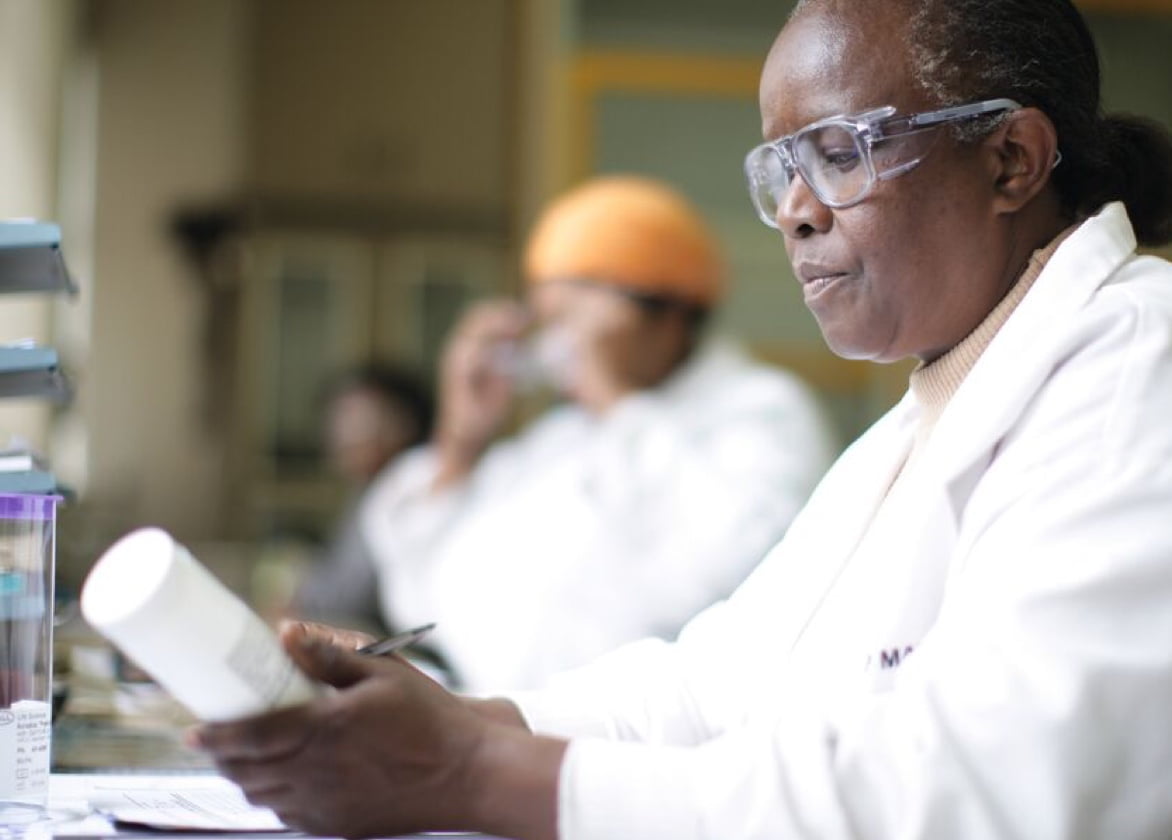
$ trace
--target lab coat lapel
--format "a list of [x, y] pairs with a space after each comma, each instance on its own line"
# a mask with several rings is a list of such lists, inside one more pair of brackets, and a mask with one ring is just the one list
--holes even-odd
[[[843, 453], [808, 501], [806, 508], [793, 522], [784, 540], [755, 571], [752, 579], [733, 598], [744, 605], [736, 610], [745, 615], [771, 615], [772, 627], [757, 629], [776, 639], [779, 649], [791, 651], [850, 561], [907, 455], [916, 413], [912, 401], [907, 397]], [[765, 598], [769, 604], [750, 603]]]
[[[827, 595], [803, 633], [800, 646], [804, 652], [795, 658], [807, 677], [830, 687], [864, 679], [871, 688], [884, 687], [936, 617], [947, 574], [947, 547], [955, 542], [959, 524], [946, 508], [934, 476], [921, 470], [921, 459], [913, 467], [901, 472], [896, 483], [885, 489], [873, 505]], [[901, 454], [895, 466], [897, 471], [903, 466], [914, 429], [904, 432], [905, 446], [893, 448]], [[909, 415], [918, 423], [918, 412]]]
[[979, 359], [942, 414], [923, 453], [921, 465], [937, 490], [947, 492], [956, 521], [972, 488], [966, 476], [976, 477], [990, 460], [996, 446], [1061, 359], [1062, 348], [1049, 324], [1065, 320], [1088, 300], [1134, 251], [1135, 241], [1122, 204], [1109, 205], [1072, 233], [1053, 255], [1031, 289]]

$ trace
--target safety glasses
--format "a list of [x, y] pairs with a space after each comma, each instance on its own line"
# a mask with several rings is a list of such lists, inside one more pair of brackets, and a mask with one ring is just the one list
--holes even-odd
[[760, 218], [766, 225], [776, 228], [780, 204], [796, 175], [800, 176], [821, 203], [833, 208], [849, 207], [865, 199], [878, 180], [886, 180], [908, 172], [924, 160], [931, 149], [939, 126], [988, 114], [1019, 109], [1020, 104], [1011, 99], [1000, 98], [908, 115], [896, 115], [896, 107], [888, 106], [853, 115], [840, 115], [817, 121], [788, 136], [757, 146], [746, 157], [744, 167], [751, 199]]

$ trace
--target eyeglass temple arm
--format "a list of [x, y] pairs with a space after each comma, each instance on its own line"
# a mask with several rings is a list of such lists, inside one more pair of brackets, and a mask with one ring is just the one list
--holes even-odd
[[[971, 103], [928, 112], [903, 116], [897, 116], [881, 120], [872, 129], [872, 138], [883, 139], [900, 136], [926, 130], [945, 123], [973, 117], [1003, 110], [1015, 110], [1022, 107], [1018, 102], [1007, 98], [1001, 98], [975, 103]], [[895, 175], [906, 170], [902, 166], [890, 171]]]
[[1006, 98], [999, 98], [980, 102], [957, 106], [910, 116], [908, 120], [911, 127], [924, 127], [957, 120], [1003, 110], [1015, 110], [1023, 107], [1014, 100]]

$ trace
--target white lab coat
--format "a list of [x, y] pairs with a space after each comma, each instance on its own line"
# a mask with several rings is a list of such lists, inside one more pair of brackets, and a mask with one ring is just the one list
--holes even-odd
[[912, 469], [900, 482], [873, 523], [871, 518], [910, 448], [919, 408], [907, 397], [839, 458], [783, 540], [736, 594], [693, 620], [675, 645], [638, 643], [563, 678], [548, 691], [516, 697], [533, 728], [574, 735], [562, 773], [559, 815], [562, 838], [766, 838], [976, 840], [985, 838], [1165, 840], [1172, 836], [1172, 264], [1134, 254], [1134, 237], [1122, 205], [1113, 203], [1067, 238], [953, 397]]
[[833, 449], [826, 425], [807, 389], [788, 373], [752, 362], [730, 344], [712, 341], [660, 388], [628, 398], [599, 420], [576, 406], [558, 407], [512, 441], [494, 445], [462, 488], [438, 497], [427, 493], [435, 472], [432, 452], [426, 449], [410, 454], [376, 482], [364, 512], [366, 533], [379, 568], [384, 611], [397, 626], [437, 621], [432, 638], [469, 691], [531, 687], [555, 672], [584, 663], [624, 643], [650, 635], [673, 637], [688, 619], [734, 591], [784, 531], [830, 463]]

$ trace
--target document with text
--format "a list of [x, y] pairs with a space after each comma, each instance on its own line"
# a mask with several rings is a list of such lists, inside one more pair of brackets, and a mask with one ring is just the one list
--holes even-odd
[[114, 827], [143, 828], [168, 832], [280, 832], [288, 830], [273, 811], [250, 805], [238, 787], [225, 779], [211, 775], [108, 776], [100, 775], [54, 776], [51, 791], [52, 801], [66, 807], [83, 807], [91, 814], [108, 820]]

